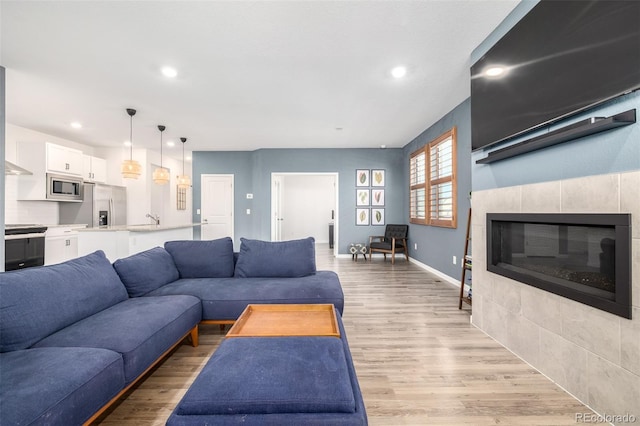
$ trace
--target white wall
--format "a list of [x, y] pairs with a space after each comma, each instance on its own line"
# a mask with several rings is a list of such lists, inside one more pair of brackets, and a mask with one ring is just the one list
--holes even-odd
[[[42, 224], [58, 224], [58, 203], [45, 201], [17, 201], [17, 189], [19, 176], [6, 176], [4, 196], [5, 202], [5, 224], [29, 224], [33, 223]], [[46, 141], [77, 149], [83, 149], [84, 145], [17, 126], [7, 123], [5, 133], [5, 152], [6, 160], [12, 162], [17, 163], [17, 143], [20, 141]]]
[[[158, 186], [149, 178], [149, 186], [147, 194], [159, 194], [162, 199], [155, 202], [150, 199], [149, 210], [144, 212], [143, 216], [148, 213], [159, 214], [162, 225], [175, 225], [188, 223], [192, 223], [192, 188], [187, 189], [187, 206], [186, 210], [177, 210], [177, 176], [182, 174], [182, 160], [168, 157], [164, 154], [162, 161], [162, 166], [170, 170], [170, 182], [158, 188], [152, 188], [152, 186]], [[160, 163], [160, 155], [158, 151], [147, 150], [147, 164], [148, 176], [150, 176]], [[185, 163], [185, 173], [192, 176], [191, 163]], [[150, 222], [147, 217], [145, 223]]]
[[286, 240], [304, 238], [310, 236], [314, 237], [317, 243], [328, 243], [329, 239], [328, 232], [328, 225], [331, 221], [331, 211], [336, 209], [335, 175], [288, 175], [284, 174], [283, 206], [282, 239]]
[[[176, 207], [176, 176], [182, 172], [182, 160], [163, 156], [163, 165], [171, 170], [171, 181], [168, 185], [168, 197], [163, 197], [162, 204], [163, 212], [151, 212], [151, 196], [154, 183], [148, 178], [160, 160], [159, 152], [145, 149], [133, 149], [133, 158], [141, 163], [143, 170], [142, 176], [137, 180], [123, 179], [120, 173], [120, 165], [123, 160], [129, 158], [129, 148], [95, 147], [60, 138], [7, 123], [6, 132], [5, 154], [7, 160], [16, 163], [17, 142], [22, 141], [45, 141], [81, 150], [86, 154], [107, 159], [107, 183], [127, 187], [127, 219], [129, 224], [151, 223], [149, 219], [144, 217], [148, 213], [160, 213], [162, 225], [175, 225], [191, 223], [191, 210], [192, 190], [188, 189], [187, 200], [187, 209], [179, 211]], [[17, 201], [17, 183], [20, 176], [7, 176], [4, 189], [5, 207], [5, 223], [24, 223], [59, 224], [58, 202], [42, 201]], [[185, 173], [192, 174], [191, 163], [185, 163]]]

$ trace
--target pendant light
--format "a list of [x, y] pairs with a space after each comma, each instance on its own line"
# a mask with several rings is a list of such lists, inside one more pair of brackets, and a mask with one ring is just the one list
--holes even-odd
[[162, 132], [167, 128], [162, 125], [157, 125], [160, 132], [160, 167], [154, 170], [152, 177], [155, 183], [161, 185], [167, 184], [169, 181], [169, 170], [162, 166], [162, 150], [163, 146], [162, 139]]
[[191, 181], [190, 176], [185, 174], [184, 169], [184, 146], [188, 138], [182, 137], [180, 139], [182, 143], [182, 175], [179, 175], [177, 179], [178, 179], [178, 187], [181, 188], [186, 188], [190, 187], [191, 183]]
[[132, 118], [136, 113], [136, 109], [125, 109], [130, 117], [130, 137], [129, 141], [130, 145], [130, 156], [129, 160], [124, 160], [121, 166], [121, 173], [123, 178], [130, 179], [136, 179], [140, 176], [141, 172], [141, 165], [136, 161], [132, 159], [132, 149], [133, 145], [132, 136]]

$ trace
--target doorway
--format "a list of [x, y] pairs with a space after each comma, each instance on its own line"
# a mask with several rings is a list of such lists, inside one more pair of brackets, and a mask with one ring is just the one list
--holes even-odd
[[234, 175], [203, 174], [201, 177], [201, 240], [209, 240], [227, 237], [234, 239]]
[[338, 173], [272, 173], [271, 228], [271, 241], [279, 241], [304, 238], [312, 235], [317, 243], [329, 244], [333, 243], [333, 253], [337, 256], [338, 248], [338, 223], [336, 219], [338, 214]]

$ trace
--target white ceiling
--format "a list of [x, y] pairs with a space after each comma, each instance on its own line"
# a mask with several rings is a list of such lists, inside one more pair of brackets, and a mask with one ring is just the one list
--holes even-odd
[[[6, 122], [93, 146], [120, 146], [129, 136], [129, 118], [124, 109], [135, 108], [133, 146], [156, 149], [159, 144], [158, 124], [166, 124], [165, 141], [188, 137], [187, 150], [252, 150], [262, 148], [345, 148], [402, 147], [469, 96], [469, 55], [517, 4], [516, 0], [406, 1], [21, 1], [2, 0], [0, 7], [1, 29], [1, 63], [6, 69]], [[400, 64], [408, 66], [407, 76], [399, 81], [390, 76], [390, 68]], [[171, 81], [158, 71], [164, 64], [177, 68], [179, 75]], [[70, 121], [81, 121], [83, 129], [70, 128]]]

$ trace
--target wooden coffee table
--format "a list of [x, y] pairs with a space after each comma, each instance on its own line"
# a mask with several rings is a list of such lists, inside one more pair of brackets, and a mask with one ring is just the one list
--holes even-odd
[[294, 336], [331, 336], [340, 338], [340, 334], [336, 318], [335, 308], [333, 304], [249, 304], [228, 332], [226, 337], [271, 337]]

